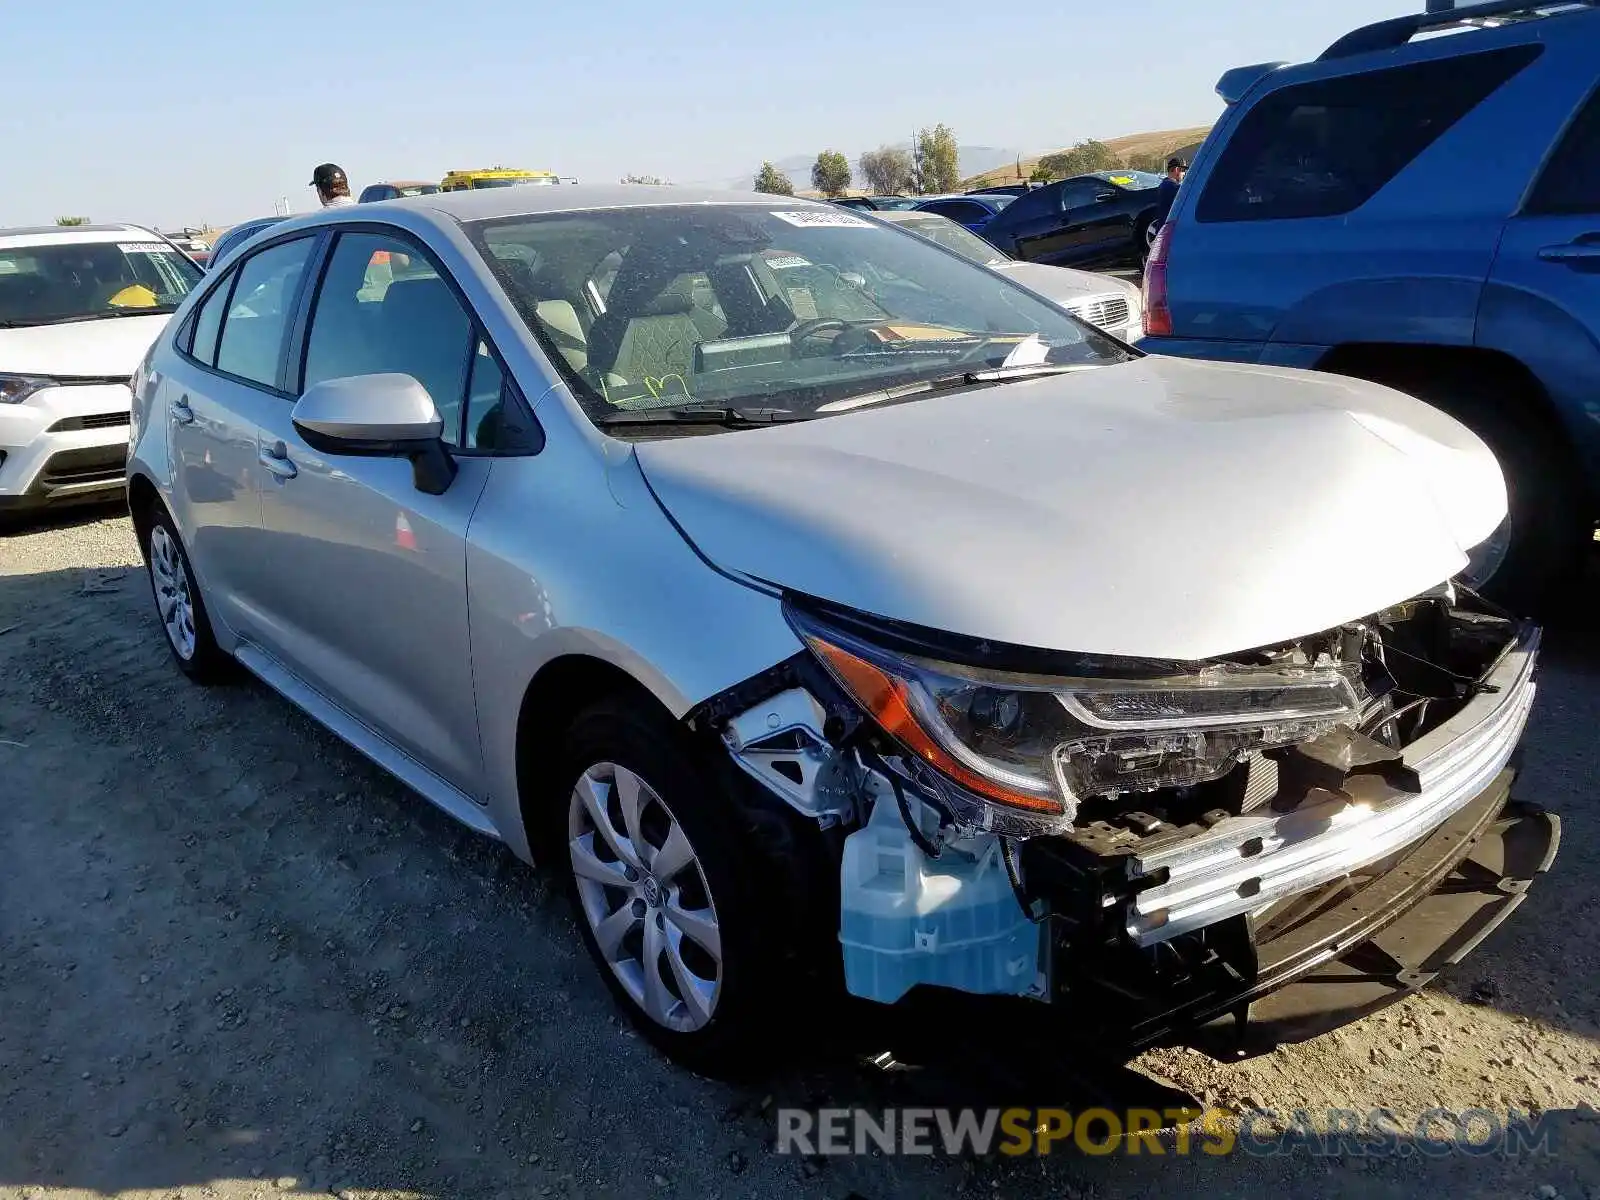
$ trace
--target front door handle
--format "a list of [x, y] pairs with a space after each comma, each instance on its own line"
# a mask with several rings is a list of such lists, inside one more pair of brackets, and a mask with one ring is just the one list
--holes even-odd
[[1556, 262], [1571, 262], [1600, 260], [1600, 241], [1576, 241], [1569, 243], [1543, 247], [1537, 253], [1540, 260]]
[[189, 403], [189, 399], [185, 393], [172, 403], [170, 410], [172, 418], [179, 424], [187, 425], [194, 423], [196, 417]]
[[273, 476], [281, 481], [296, 478], [297, 468], [287, 455], [287, 448], [281, 441], [272, 446], [261, 449], [257, 459]]

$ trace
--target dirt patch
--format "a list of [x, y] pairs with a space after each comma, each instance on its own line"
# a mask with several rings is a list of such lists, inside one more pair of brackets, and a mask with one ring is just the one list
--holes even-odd
[[[455, 1197], [598, 1196], [916, 1197], [933, 1195], [1088, 1196], [1175, 1190], [1200, 1197], [1246, 1194], [1600, 1197], [1600, 1129], [1586, 1105], [1600, 1099], [1600, 895], [1597, 878], [1600, 646], [1559, 640], [1548, 655], [1521, 793], [1562, 813], [1565, 847], [1554, 872], [1456, 976], [1359, 1027], [1227, 1067], [1187, 1052], [1153, 1052], [1125, 1078], [1132, 1092], [1162, 1080], [1232, 1108], [1458, 1109], [1519, 1107], [1556, 1114], [1554, 1157], [1313, 1159], [1302, 1154], [965, 1160], [873, 1157], [810, 1161], [772, 1153], [778, 1106], [927, 1104], [927, 1081], [846, 1061], [797, 1068], [750, 1088], [705, 1081], [669, 1066], [623, 1027], [582, 952], [567, 907], [499, 846], [460, 829], [257, 684], [197, 689], [169, 665], [126, 520], [91, 517], [0, 540], [0, 1173], [0, 1197], [117, 1195], [239, 1198], [293, 1193]], [[1040, 1103], [998, 1084], [962, 1082], [965, 1103]], [[1073, 1085], [1035, 1075], [1064, 1104]], [[1002, 1028], [984, 1037], [1006, 1051]]]

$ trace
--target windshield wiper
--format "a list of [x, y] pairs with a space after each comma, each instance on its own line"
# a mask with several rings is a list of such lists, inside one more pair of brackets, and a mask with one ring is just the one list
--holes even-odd
[[817, 408], [819, 413], [837, 412], [957, 388], [983, 386], [1030, 378], [1069, 373], [1090, 369], [1086, 364], [1031, 364], [957, 372], [829, 402]]
[[141, 316], [170, 314], [176, 311], [176, 305], [156, 305], [135, 308], [106, 310], [99, 312], [70, 315], [22, 323], [31, 326], [43, 326]]
[[737, 408], [709, 405], [615, 411], [596, 417], [596, 424], [604, 428], [664, 424], [707, 425], [728, 428], [752, 428], [808, 419], [808, 415], [787, 409], [767, 408]]

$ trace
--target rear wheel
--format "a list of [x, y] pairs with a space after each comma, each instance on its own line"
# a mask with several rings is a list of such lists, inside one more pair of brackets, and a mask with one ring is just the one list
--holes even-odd
[[1143, 218], [1136, 224], [1133, 237], [1134, 249], [1138, 264], [1142, 267], [1148, 260], [1160, 223], [1152, 217]]
[[559, 795], [550, 797], [546, 845], [563, 847], [552, 859], [564, 875], [586, 945], [611, 993], [640, 1031], [666, 1054], [695, 1070], [715, 1074], [744, 1073], [761, 1065], [785, 1038], [764, 1036], [780, 1014], [773, 967], [787, 922], [782, 913], [795, 899], [769, 883], [778, 873], [764, 871], [737, 800], [671, 721], [629, 700], [607, 700], [578, 715], [566, 734]]
[[209, 618], [179, 535], [166, 511], [158, 506], [151, 511], [145, 540], [145, 556], [158, 618], [178, 668], [197, 682], [210, 683], [222, 680], [229, 674], [231, 660], [218, 646], [212, 634]]

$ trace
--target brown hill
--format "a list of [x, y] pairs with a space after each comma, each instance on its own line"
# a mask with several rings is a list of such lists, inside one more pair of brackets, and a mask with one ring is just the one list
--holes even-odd
[[[1163, 156], [1182, 151], [1189, 158], [1209, 131], [1209, 126], [1141, 133], [1105, 140], [1105, 145], [1125, 161], [1136, 155], [1158, 155]], [[972, 188], [1019, 181], [1027, 178], [1042, 156], [1059, 151], [1049, 150], [1038, 156], [1021, 159], [1020, 171], [1015, 163], [971, 177], [963, 182], [963, 187]]]

